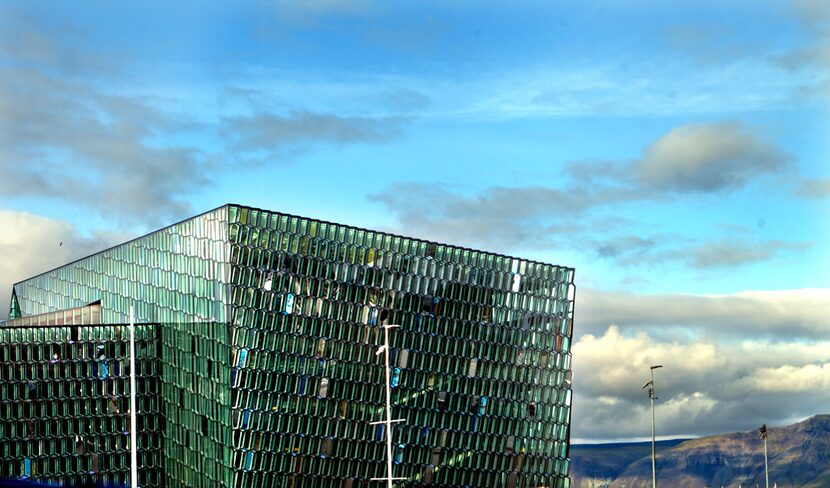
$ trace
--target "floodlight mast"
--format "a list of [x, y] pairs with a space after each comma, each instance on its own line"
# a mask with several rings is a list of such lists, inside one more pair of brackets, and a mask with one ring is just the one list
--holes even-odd
[[392, 423], [405, 422], [405, 419], [391, 420], [391, 392], [389, 354], [389, 329], [394, 328], [399, 328], [401, 325], [384, 324], [384, 344], [377, 349], [375, 355], [384, 354], [385, 364], [385, 375], [386, 381], [385, 385], [386, 401], [386, 420], [383, 421], [371, 422], [370, 425], [384, 424], [386, 433], [387, 475], [385, 478], [371, 478], [372, 481], [387, 481], [387, 488], [393, 488], [393, 481], [398, 480], [405, 480], [409, 478], [393, 478], [392, 473]]
[[650, 368], [651, 379], [643, 385], [642, 389], [649, 387], [648, 392], [651, 405], [652, 429], [652, 488], [656, 488], [656, 461], [655, 438], [655, 417], [654, 402], [657, 398], [654, 383], [654, 370], [663, 367], [662, 365], [652, 365]]

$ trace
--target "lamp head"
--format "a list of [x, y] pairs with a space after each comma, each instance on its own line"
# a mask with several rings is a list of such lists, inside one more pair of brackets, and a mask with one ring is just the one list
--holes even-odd
[[651, 370], [655, 370], [656, 369], [664, 367], [661, 365], [654, 365], [650, 367]]

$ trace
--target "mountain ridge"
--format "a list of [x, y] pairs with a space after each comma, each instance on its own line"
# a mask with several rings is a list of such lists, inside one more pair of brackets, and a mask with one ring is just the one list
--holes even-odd
[[[657, 477], [661, 485], [679, 488], [758, 486], [764, 486], [763, 445], [757, 430], [690, 439], [658, 442], [657, 461]], [[830, 487], [830, 414], [820, 414], [790, 426], [768, 428], [768, 449], [770, 484], [777, 483], [778, 488], [793, 487], [813, 488]], [[571, 486], [575, 488], [629, 488], [651, 485], [651, 442], [581, 445], [571, 447]]]

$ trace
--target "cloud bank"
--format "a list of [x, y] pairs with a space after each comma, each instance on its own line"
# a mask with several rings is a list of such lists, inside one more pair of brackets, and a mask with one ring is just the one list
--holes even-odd
[[819, 413], [826, 413], [830, 394], [830, 342], [823, 340], [810, 343], [756, 341], [749, 339], [739, 342], [720, 342], [713, 338], [690, 342], [656, 339], [651, 332], [624, 334], [619, 327], [611, 325], [600, 334], [583, 336], [574, 344], [574, 398], [572, 436], [580, 440], [603, 439], [644, 438], [650, 434], [650, 412], [647, 394], [641, 387], [649, 378], [649, 365], [660, 364], [665, 367], [656, 371], [658, 435], [667, 437], [721, 433], [752, 429], [763, 423], [779, 425]]
[[667, 339], [734, 341], [747, 337], [772, 341], [820, 340], [829, 336], [830, 328], [830, 289], [815, 289], [764, 291], [750, 291], [723, 295], [655, 294], [644, 295], [631, 292], [615, 292], [581, 288], [577, 301], [578, 327], [575, 334], [601, 334], [611, 323], [625, 331], [645, 331], [655, 337]]
[[656, 371], [658, 434], [662, 436], [702, 435], [751, 429], [763, 423], [777, 425], [819, 413], [826, 413], [830, 392], [830, 289], [810, 289], [767, 291], [749, 291], [726, 295], [635, 294], [592, 290], [580, 290], [575, 313], [573, 437], [582, 440], [645, 438], [650, 434], [650, 413], [647, 393], [640, 388], [649, 378], [649, 365], [660, 364], [665, 367]]

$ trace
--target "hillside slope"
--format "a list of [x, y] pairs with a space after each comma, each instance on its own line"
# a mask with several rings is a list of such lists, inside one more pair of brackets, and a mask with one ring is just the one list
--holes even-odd
[[[686, 441], [671, 447], [658, 448], [657, 474], [660, 485], [681, 488], [719, 487], [724, 486], [736, 487], [740, 485], [745, 487], [764, 486], [763, 455], [763, 442], [755, 431], [698, 438]], [[778, 488], [793, 487], [817, 488], [830, 486], [830, 415], [819, 415], [799, 423], [784, 427], [770, 428], [768, 436], [770, 475], [770, 484], [777, 483]], [[596, 476], [603, 472], [593, 469], [602, 464], [591, 460], [597, 454], [577, 447], [571, 451], [573, 460], [572, 485], [577, 488], [628, 488], [648, 486], [651, 482], [650, 442], [631, 445], [621, 445], [616, 450], [608, 448], [604, 459], [624, 461], [639, 455], [622, 468], [612, 477]]]
[[[638, 442], [634, 443], [616, 443], [573, 445], [570, 450], [571, 460], [570, 471], [572, 488], [599, 488], [606, 487], [619, 476], [632, 463], [650, 455], [651, 451], [651, 442]], [[679, 444], [687, 439], [680, 440], [657, 441], [657, 450], [662, 451]]]

